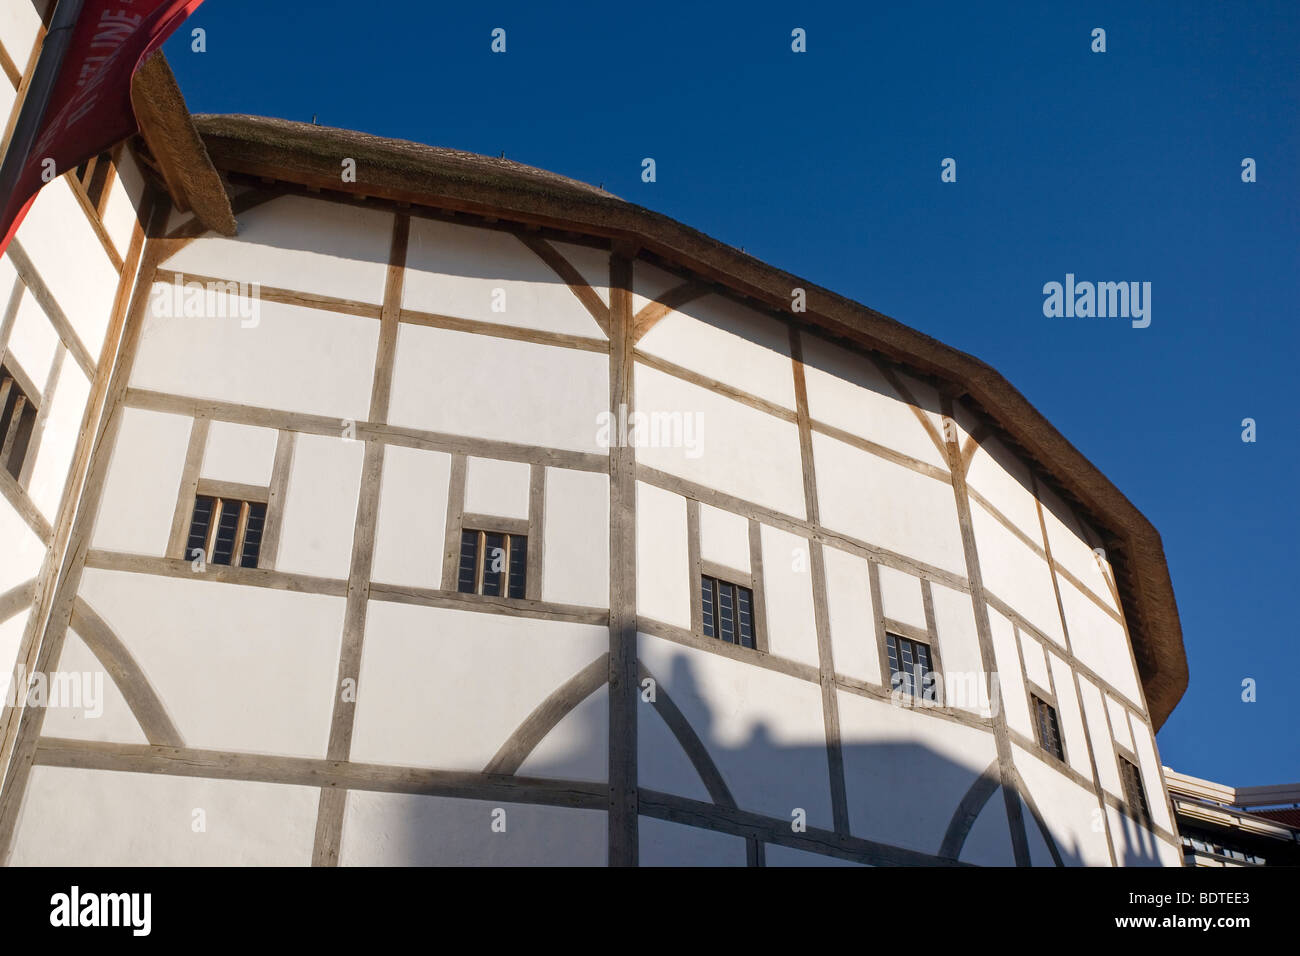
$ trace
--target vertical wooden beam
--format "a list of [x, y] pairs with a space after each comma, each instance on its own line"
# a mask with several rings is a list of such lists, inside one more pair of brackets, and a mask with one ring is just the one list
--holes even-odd
[[[834, 828], [836, 833], [847, 835], [850, 831], [834, 663], [830, 639], [828, 605], [824, 556], [821, 542], [809, 538], [810, 565], [825, 733]], [[789, 333], [807, 519], [811, 527], [818, 528], [820, 522], [806, 381], [800, 332], [792, 324]]]
[[[996, 659], [970, 510], [970, 502], [955, 428], [944, 428], [944, 447], [947, 456], [957, 509], [981, 658], [981, 665], [986, 675], [996, 674]], [[1020, 799], [1019, 777], [1015, 768], [1004, 707], [998, 707], [993, 717], [994, 732], [1000, 779], [1008, 820], [1016, 866], [1031, 866], [1027, 836]], [[952, 399], [945, 397], [942, 401], [942, 412], [946, 419], [955, 420]]]
[[284, 506], [296, 442], [296, 432], [282, 429], [278, 434], [268, 494], [264, 528], [258, 556], [258, 567], [270, 569], [275, 569], [283, 524]]
[[29, 490], [31, 476], [39, 451], [45, 428], [53, 403], [52, 398], [57, 389], [64, 362], [68, 354], [67, 348], [60, 342], [57, 346], [41, 392], [41, 402], [26, 449], [18, 480], [21, 487], [25, 490]]
[[528, 536], [526, 562], [526, 582], [525, 597], [530, 600], [541, 600], [543, 591], [545, 512], [545, 500], [546, 466], [535, 463], [530, 466], [530, 479], [528, 521]]
[[445, 528], [444, 554], [443, 559], [441, 589], [456, 592], [463, 520], [466, 484], [467, 456], [461, 453], [454, 453], [451, 460]]
[[[211, 420], [203, 415], [193, 420], [188, 448], [179, 484], [177, 501], [173, 516], [166, 554], [168, 558], [183, 558], [189, 560], [192, 556], [184, 553], [194, 509], [197, 490]], [[205, 560], [210, 557], [210, 552], [205, 555]]]
[[691, 605], [690, 616], [692, 634], [703, 637], [702, 604], [702, 569], [700, 529], [700, 504], [697, 499], [687, 498], [686, 504], [688, 559], [688, 572], [690, 576], [690, 585], [689, 589]]
[[[635, 450], [617, 440], [609, 450], [610, 491], [609, 728], [609, 764], [608, 849], [610, 866], [634, 866], [638, 864], [637, 685], [635, 458]], [[621, 409], [632, 412], [634, 392], [633, 384], [632, 259], [615, 251], [610, 259], [610, 412], [619, 422]]]
[[[363, 649], [385, 445], [381, 440], [366, 440], [356, 516], [338, 670], [334, 688], [334, 704], [327, 755], [330, 760], [347, 761], [350, 755], [357, 699], [360, 695], [359, 674]], [[368, 421], [382, 425], [387, 422], [409, 232], [409, 215], [395, 216]], [[338, 865], [346, 791], [326, 786], [321, 790], [313, 853], [313, 866]]]

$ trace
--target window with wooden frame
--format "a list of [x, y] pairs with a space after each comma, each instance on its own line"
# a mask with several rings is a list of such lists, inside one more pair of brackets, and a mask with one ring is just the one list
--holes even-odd
[[185, 551], [186, 558], [191, 559], [202, 555], [208, 564], [253, 568], [257, 566], [266, 519], [267, 504], [262, 501], [252, 501], [214, 495], [197, 494]]
[[704, 636], [750, 648], [755, 648], [754, 596], [751, 589], [708, 575], [701, 575], [702, 624]]
[[886, 647], [891, 679], [891, 689], [900, 690], [909, 696], [932, 703], [938, 703], [938, 674], [934, 667], [930, 646], [924, 642], [886, 632]]
[[458, 592], [521, 599], [526, 598], [527, 576], [527, 534], [501, 531], [463, 529], [462, 533], [457, 581]]
[[1031, 706], [1037, 740], [1041, 748], [1054, 756], [1059, 760], [1064, 760], [1064, 749], [1056, 709], [1050, 704], [1036, 694], [1031, 694]]
[[1118, 763], [1125, 803], [1130, 812], [1137, 820], [1149, 824], [1151, 820], [1149, 807], [1142, 783], [1139, 769], [1135, 763], [1122, 755], [1117, 754]]
[[18, 479], [21, 473], [37, 417], [37, 408], [8, 366], [0, 366], [0, 466], [6, 469], [13, 478]]

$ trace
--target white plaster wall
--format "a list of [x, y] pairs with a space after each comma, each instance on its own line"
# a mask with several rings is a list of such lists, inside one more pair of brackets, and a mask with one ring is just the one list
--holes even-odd
[[637, 462], [800, 519], [805, 515], [802, 469], [797, 426], [703, 388], [637, 363], [635, 370], [635, 410], [640, 413], [677, 416], [683, 423], [688, 415], [699, 424], [693, 438], [699, 441], [697, 448], [680, 447], [637, 447]]
[[1050, 570], [1045, 560], [1039, 557], [976, 502], [971, 503], [972, 523], [984, 585], [991, 592], [1015, 610], [1046, 636], [1063, 646], [1064, 640]]
[[1062, 605], [1071, 637], [1071, 646], [1076, 657], [1131, 702], [1141, 702], [1141, 692], [1127, 637], [1121, 624], [1113, 619], [1066, 580], [1058, 579]]
[[[319, 793], [319, 788], [156, 774], [39, 766], [33, 768], [17, 829], [10, 864], [18, 866], [304, 866], [311, 864]], [[205, 832], [194, 832], [195, 809], [204, 810]]]
[[883, 565], [878, 568], [884, 617], [914, 626], [923, 630], [927, 628], [921, 583], [920, 579], [908, 573]]
[[24, 0], [16, 0], [0, 5], [0, 42], [12, 61], [20, 71], [25, 70], [41, 25], [41, 20], [33, 4]]
[[607, 686], [602, 686], [574, 707], [538, 744], [520, 765], [516, 775], [521, 777], [604, 782], [608, 780], [608, 729], [609, 707]]
[[1106, 809], [1118, 866], [1147, 866], [1182, 865], [1182, 855], [1180, 850], [1175, 861], [1165, 862], [1162, 850], [1164, 842], [1124, 813], [1108, 805]]
[[711, 804], [712, 798], [686, 752], [678, 742], [656, 708], [638, 698], [640, 707], [637, 718], [637, 773], [639, 789], [671, 794]]
[[165, 261], [165, 268], [189, 274], [257, 283], [261, 285], [376, 304], [382, 304], [392, 237], [393, 219], [392, 213], [298, 196], [280, 196], [239, 215], [239, 236], [230, 239], [209, 234], [195, 240]]
[[947, 469], [947, 461], [907, 403], [898, 394], [870, 359], [812, 335], [804, 335], [802, 339], [810, 418], [895, 450], [910, 457]]
[[1122, 796], [1122, 787], [1118, 772], [1114, 745], [1107, 722], [1102, 695], [1094, 683], [1080, 676], [1079, 683], [1081, 701], [1100, 783], [1104, 789], [1117, 796]]
[[451, 456], [445, 453], [388, 445], [384, 451], [384, 463], [376, 523], [375, 548], [371, 577], [374, 581], [425, 588], [441, 588], [442, 565]]
[[795, 409], [793, 369], [790, 352], [788, 325], [718, 295], [707, 295], [667, 314], [637, 342], [637, 349], [788, 409]]
[[600, 412], [608, 410], [608, 357], [602, 354], [413, 325], [404, 323], [399, 327], [389, 419], [392, 424], [426, 430], [540, 446], [603, 454], [597, 435]]
[[1051, 686], [1045, 653], [1042, 644], [1028, 632], [1023, 630], [1018, 630], [1019, 638], [1023, 656], [1025, 674], [1028, 680], [1044, 690], [1050, 690]]
[[1122, 704], [1109, 695], [1106, 695], [1106, 702], [1112, 731], [1115, 741], [1131, 751], [1135, 752], [1134, 746], [1128, 719], [1128, 712]]
[[768, 867], [861, 867], [869, 865], [824, 854], [796, 849], [769, 843], [764, 847], [764, 865]]
[[858, 836], [929, 853], [938, 853], [952, 816], [969, 788], [996, 757], [995, 741], [989, 732], [950, 721], [939, 720], [907, 708], [841, 691], [837, 694], [851, 832]]
[[114, 631], [149, 680], [188, 747], [322, 758], [326, 755], [345, 605], [344, 598], [212, 582], [196, 571], [192, 577], [175, 578], [91, 568], [84, 571], [80, 595]]
[[639, 865], [645, 867], [743, 867], [747, 865], [747, 842], [743, 837], [666, 821], [643, 815], [638, 820]]
[[0, 701], [8, 702], [8, 696], [25, 628], [30, 612], [29, 608], [25, 608], [18, 613], [0, 623]]
[[1005, 710], [1008, 726], [1033, 739], [1034, 731], [1029, 711], [1028, 704], [1013, 627], [1007, 619], [993, 609], [987, 609], [999, 684], [1000, 704]]
[[134, 744], [148, 744], [147, 739], [124, 697], [103, 665], [74, 630], [70, 629], [66, 634], [55, 672], [65, 675], [81, 675], [80, 685], [82, 695], [81, 706], [47, 706], [41, 729], [41, 736]]
[[717, 765], [739, 807], [789, 821], [795, 807], [806, 810], [808, 826], [832, 828], [828, 770], [820, 685], [644, 634], [638, 637], [640, 660], [686, 718]]
[[608, 251], [581, 244], [548, 240], [551, 246], [564, 256], [605, 304], [609, 304], [610, 255]]
[[0, 540], [5, 542], [4, 561], [0, 563], [0, 594], [34, 577], [40, 568], [46, 552], [46, 546], [5, 498], [0, 501]]
[[1059, 720], [1065, 740], [1067, 760], [1074, 769], [1086, 777], [1091, 777], [1091, 766], [1083, 719], [1073, 681], [1073, 674], [1068, 664], [1054, 654], [1050, 654], [1050, 665], [1053, 674]]
[[763, 558], [763, 585], [766, 614], [768, 651], [774, 655], [802, 662], [817, 668], [819, 661], [808, 540], [763, 524], [760, 529]]
[[113, 308], [119, 277], [103, 246], [74, 195], [66, 177], [60, 177], [42, 188], [16, 236], [73, 328], [94, 359], [99, 356]]
[[[403, 308], [485, 322], [600, 339], [606, 338], [596, 321], [560, 276], [512, 233], [418, 218], [411, 221], [402, 303]], [[504, 312], [493, 311], [501, 300], [504, 295]], [[589, 268], [591, 257], [580, 257]], [[606, 265], [605, 284], [609, 281]]]
[[314, 435], [298, 434], [283, 507], [280, 545], [275, 567], [281, 571], [342, 579], [349, 577], [365, 443]]
[[[607, 838], [608, 822], [604, 811], [407, 794], [351, 791], [347, 794], [340, 859], [341, 865], [358, 866], [605, 866], [608, 859]], [[505, 832], [493, 832], [494, 811], [504, 811]]]
[[1043, 537], [1038, 517], [1037, 502], [1031, 491], [1032, 481], [1029, 469], [1009, 452], [996, 438], [987, 438], [980, 444], [972, 458], [967, 477], [969, 487], [979, 493], [1031, 540], [1043, 547]]
[[1160, 762], [1156, 748], [1154, 738], [1148, 726], [1135, 715], [1130, 713], [1130, 725], [1132, 729], [1143, 784], [1153, 822], [1166, 830], [1174, 830], [1170, 816], [1166, 792], [1164, 788]]
[[120, 151], [116, 173], [110, 185], [102, 219], [105, 230], [121, 258], [126, 259], [138, 217], [138, 210], [143, 199], [145, 188], [143, 176], [130, 150], [125, 148]]
[[944, 699], [948, 706], [952, 706], [985, 716], [989, 715], [988, 686], [980, 651], [972, 602], [968, 594], [932, 583], [931, 588], [946, 695]]
[[[16, 359], [17, 363], [38, 388], [38, 395], [28, 397], [38, 400], [45, 396], [51, 364], [56, 351], [60, 346], [60, 340], [53, 326], [34, 296], [25, 290], [20, 301], [7, 345], [6, 366]], [[73, 360], [67, 355], [65, 365], [72, 364]], [[8, 303], [7, 296], [3, 301], [6, 307]]]
[[29, 493], [33, 501], [47, 519], [53, 520], [61, 504], [90, 392], [90, 382], [75, 362], [67, 361], [62, 368], [57, 385], [48, 399], [51, 403], [40, 445], [31, 474]]
[[828, 617], [835, 673], [876, 685], [881, 683], [879, 659], [874, 626], [875, 616], [871, 597], [868, 565], [865, 559], [830, 547], [823, 547], [827, 590]]
[[265, 487], [270, 484], [279, 432], [275, 429], [250, 426], [213, 419], [210, 424], [199, 476], [206, 479], [235, 482]]
[[639, 615], [687, 629], [691, 626], [691, 590], [686, 521], [686, 503], [685, 498], [638, 481], [636, 486], [637, 610]]
[[[1015, 866], [1015, 858], [1006, 811], [1005, 797], [1002, 788], [998, 787], [990, 797], [968, 833], [959, 857], [960, 861], [982, 866]], [[1028, 824], [1032, 828], [1033, 824], [1031, 819]]]
[[[608, 650], [609, 633], [606, 627], [371, 601], [368, 608], [351, 757], [356, 761], [480, 772], [532, 711], [556, 689]], [[587, 747], [604, 749], [608, 746], [595, 727], [587, 727]]]
[[379, 329], [378, 321], [319, 310], [258, 300], [256, 325], [243, 326], [254, 319], [240, 319], [239, 302], [233, 295], [210, 296], [212, 313], [201, 317], [173, 315], [176, 296], [172, 285], [157, 281], [145, 319], [131, 377], [131, 386], [176, 394], [339, 418], [340, 435], [346, 422], [367, 421]]
[[966, 571], [955, 500], [951, 486], [860, 450], [825, 435], [814, 433], [812, 439], [816, 469], [820, 516], [824, 525], [869, 543], [914, 558], [965, 577]]
[[190, 417], [124, 407], [117, 439], [113, 449], [92, 537], [94, 548], [163, 557], [166, 552], [193, 421]]
[[[700, 551], [702, 560], [715, 563], [747, 573], [751, 573], [749, 539], [749, 522], [746, 517], [701, 503], [699, 508]], [[805, 543], [804, 551], [806, 559], [807, 547]]]
[[609, 607], [609, 479], [607, 474], [582, 472], [555, 468], [546, 468], [545, 513], [542, 567], [528, 569], [529, 574], [540, 573], [542, 577], [541, 597], [544, 601], [598, 607]]
[[1040, 497], [1044, 506], [1044, 519], [1054, 560], [1078, 579], [1108, 607], [1118, 611], [1108, 580], [1114, 580], [1108, 566], [1104, 574], [1093, 547], [1093, 543], [1101, 540], [1093, 531], [1087, 537], [1081, 534], [1081, 524], [1077, 516], [1048, 488], [1040, 485]]
[[471, 456], [467, 458], [465, 500], [465, 512], [508, 518], [527, 519], [529, 506], [530, 465], [526, 463], [480, 458]]
[[[1029, 752], [1013, 744], [1013, 761], [1054, 839], [1066, 865], [1109, 866], [1110, 862], [1104, 827], [1101, 823], [1102, 808], [1097, 798]], [[1037, 830], [1032, 816], [1025, 812], [1026, 829]]]
[[640, 260], [633, 262], [632, 300], [632, 311], [634, 315], [656, 300], [665, 292], [684, 283], [687, 280]]

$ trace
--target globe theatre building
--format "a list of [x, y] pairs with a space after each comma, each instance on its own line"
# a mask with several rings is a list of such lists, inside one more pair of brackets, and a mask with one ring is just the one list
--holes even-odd
[[[143, 134], [46, 186], [0, 267], [4, 466], [0, 471], [0, 651], [14, 676], [3, 720], [0, 850], [8, 864], [1181, 865], [1182, 855], [1154, 738], [1188, 681], [1179, 622], [1159, 537], [1148, 521], [1003, 378], [976, 359], [604, 191], [512, 162], [274, 119], [189, 115], [160, 56], [139, 73], [132, 91]], [[0, 16], [7, 75], [0, 110], [10, 113], [40, 34], [39, 17]]]

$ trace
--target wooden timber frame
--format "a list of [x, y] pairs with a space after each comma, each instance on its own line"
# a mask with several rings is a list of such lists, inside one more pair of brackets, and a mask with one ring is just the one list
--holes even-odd
[[[1016, 863], [1029, 864], [1022, 799], [1058, 862], [1060, 856], [1016, 770], [1010, 745], [1037, 749], [1006, 726], [1005, 718], [936, 707], [932, 716], [986, 729], [997, 743], [998, 758], [957, 808], [938, 855], [923, 854], [851, 835], [836, 702], [840, 692], [888, 701], [889, 689], [838, 675], [830, 650], [823, 547], [831, 546], [869, 559], [877, 615], [879, 564], [920, 576], [926, 598], [934, 582], [972, 595], [986, 673], [995, 670], [986, 616], [992, 608], [1047, 646], [1047, 638], [982, 585], [970, 522], [970, 502], [978, 497], [964, 484], [978, 431], [964, 449], [938, 435], [898, 373], [935, 385], [950, 419], [958, 404], [1021, 455], [1030, 447], [997, 423], [974, 393], [875, 340], [829, 328], [817, 315], [793, 317], [744, 283], [720, 282], [716, 272], [664, 256], [662, 245], [593, 226], [439, 195], [390, 199], [374, 183], [350, 192], [322, 184], [309, 167], [315, 153], [260, 142], [256, 120], [241, 131], [257, 149], [242, 159], [231, 152], [231, 123], [199, 120], [206, 144], [227, 178], [250, 187], [230, 206], [236, 216], [280, 195], [306, 193], [328, 201], [365, 204], [395, 212], [388, 281], [382, 306], [375, 308], [287, 290], [263, 289], [264, 297], [376, 319], [381, 328], [369, 420], [356, 426], [366, 450], [349, 579], [310, 578], [263, 568], [215, 568], [211, 579], [336, 595], [348, 599], [338, 673], [341, 681], [358, 675], [367, 600], [388, 600], [607, 625], [610, 649], [593, 670], [576, 676], [526, 720], [481, 774], [375, 767], [349, 761], [354, 706], [337, 699], [326, 761], [188, 750], [125, 651], [76, 594], [85, 567], [114, 567], [161, 575], [189, 574], [188, 563], [177, 558], [141, 558], [90, 549], [90, 536], [116, 434], [125, 408], [156, 408], [212, 419], [280, 428], [276, 475], [286, 475], [295, 434], [338, 434], [334, 419], [156, 393], [128, 387], [151, 284], [170, 275], [164, 262], [209, 225], [201, 216], [165, 232], [170, 197], [155, 187], [122, 272], [118, 301], [77, 452], [81, 488], [63, 503], [46, 567], [31, 585], [35, 609], [22, 645], [27, 674], [51, 668], [73, 619], [83, 620], [115, 667], [150, 742], [146, 747], [43, 739], [39, 708], [6, 708], [0, 757], [0, 858], [7, 858], [32, 766], [100, 767], [308, 784], [321, 787], [313, 863], [333, 866], [339, 860], [345, 795], [350, 788], [455, 795], [607, 809], [609, 863], [636, 865], [640, 815], [746, 836], [751, 865], [761, 865], [766, 842], [875, 864], [953, 865], [980, 806], [1002, 786]], [[635, 365], [646, 364], [795, 423], [799, 429], [808, 517], [788, 516], [637, 464], [633, 448], [614, 447], [606, 457], [392, 427], [386, 418], [397, 330], [402, 321], [609, 353], [611, 414], [633, 406]], [[545, 467], [607, 472], [610, 479], [610, 599], [608, 612], [546, 604], [530, 583], [527, 601], [510, 601], [449, 593], [446, 573], [440, 589], [399, 588], [370, 582], [378, 492], [387, 444], [449, 451], [459, 461], [462, 509], [465, 455], [530, 463], [530, 501], [541, 501]], [[710, 786], [712, 805], [638, 788], [636, 752], [641, 680], [649, 677], [636, 661], [638, 631], [739, 659], [821, 685], [834, 827], [793, 835], [787, 821], [740, 810], [661, 686], [656, 708]], [[748, 518], [753, 562], [761, 523], [789, 531], [810, 543], [819, 663], [815, 668], [772, 656], [762, 647], [741, 650], [636, 614], [636, 482], [683, 494], [691, 508], [705, 503]], [[506, 327], [483, 328], [465, 320], [408, 311], [400, 306], [406, 246], [411, 217], [437, 218], [512, 232], [556, 272], [609, 337], [607, 342]], [[967, 560], [966, 575], [956, 575], [820, 526], [811, 445], [813, 432], [829, 434], [954, 488]], [[638, 352], [635, 343], [660, 317], [704, 294], [723, 294], [789, 323], [797, 406], [793, 412]], [[880, 365], [926, 427], [949, 467], [940, 469], [811, 419], [803, 380], [802, 338], [824, 336]], [[521, 779], [514, 774], [542, 733], [604, 683], [609, 699], [609, 785]], [[548, 240], [590, 245], [610, 253], [608, 308]], [[1153, 730], [1164, 717], [1148, 704], [1152, 689], [1144, 679], [1139, 700], [1129, 700], [1076, 658], [1067, 645], [1053, 650], [1075, 673], [1086, 677]], [[632, 312], [633, 275], [641, 261], [680, 274], [683, 281], [636, 314]], [[1090, 741], [1091, 778], [1062, 770], [1107, 806], [1122, 808], [1122, 800], [1101, 788]], [[1118, 572], [1111, 583], [1116, 604], [1131, 611], [1133, 583]], [[1081, 583], [1052, 559], [1045, 532], [1039, 552], [1057, 578]], [[1055, 485], [1048, 469], [1043, 479], [1096, 522], [1083, 496]], [[1118, 556], [1131, 553], [1119, 530], [1099, 522]], [[1131, 622], [1080, 586], [1081, 592], [1130, 630]], [[927, 636], [936, 648], [932, 606], [927, 599]], [[284, 494], [282, 477], [266, 493], [272, 503]], [[1001, 524], [1012, 526], [988, 501], [977, 499]], [[876, 621], [878, 639], [892, 622]]]

